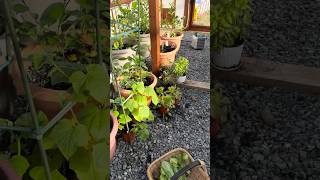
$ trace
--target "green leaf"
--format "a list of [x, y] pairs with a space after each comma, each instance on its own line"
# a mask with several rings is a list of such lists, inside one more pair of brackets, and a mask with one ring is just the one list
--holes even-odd
[[[46, 179], [46, 176], [44, 167], [40, 166], [35, 166], [37, 167], [32, 168], [29, 172], [30, 177], [34, 180], [42, 180]], [[55, 170], [51, 171], [52, 180], [66, 180], [66, 179], [58, 170]]]
[[86, 87], [92, 97], [99, 102], [102, 103], [106, 101], [108, 96], [108, 88], [107, 86], [109, 82], [107, 80], [107, 76], [102, 66], [97, 64], [91, 64], [87, 66], [87, 72]]
[[30, 166], [29, 163], [25, 157], [18, 155], [13, 156], [10, 160], [9, 159], [11, 166], [12, 164], [13, 169], [17, 172], [20, 177], [22, 177], [29, 167]]
[[91, 134], [94, 138], [96, 141], [100, 141], [101, 139], [105, 139], [107, 135], [106, 129], [107, 129], [108, 122], [107, 119], [108, 113], [106, 110], [100, 109], [96, 106], [89, 106], [79, 113], [79, 118], [78, 118], [80, 122], [88, 127]]
[[13, 123], [10, 121], [6, 119], [0, 118], [0, 126], [13, 126]]
[[70, 160], [70, 168], [75, 171], [79, 180], [86, 180], [93, 179], [95, 180], [106, 179], [107, 175], [107, 171], [108, 163], [107, 159], [108, 155], [109, 149], [106, 143], [101, 143], [94, 145], [94, 146], [92, 151], [87, 151], [82, 148], [78, 150]]
[[76, 1], [82, 8], [93, 9], [94, 8], [93, 4], [94, 6], [94, 1], [92, 0], [76, 0]]
[[134, 97], [135, 101], [139, 104], [137, 105], [143, 106], [147, 105], [147, 97], [145, 97], [147, 96], [137, 95]]
[[63, 15], [65, 10], [64, 3], [53, 3], [46, 9], [45, 9], [40, 18], [40, 22], [42, 26], [48, 25], [49, 26], [50, 26], [57, 22]]
[[82, 90], [84, 84], [85, 84], [86, 79], [86, 75], [82, 72], [80, 71], [76, 71], [78, 72], [74, 72], [69, 78], [69, 82], [72, 83], [73, 90], [77, 93], [78, 93], [82, 92], [83, 88]]
[[[33, 127], [34, 125], [31, 114], [30, 112], [23, 114], [15, 121], [15, 125], [20, 126], [29, 127]], [[48, 123], [48, 119], [46, 115], [43, 112], [39, 111], [37, 115], [37, 116], [39, 123], [40, 126], [44, 126]]]
[[119, 119], [120, 120], [118, 120], [120, 124], [126, 124], [127, 121], [127, 123], [131, 121], [132, 121], [131, 117], [127, 115], [125, 117], [124, 114], [120, 114]]
[[50, 134], [50, 138], [52, 138], [66, 159], [68, 159], [76, 152], [78, 148], [87, 145], [90, 137], [87, 127], [81, 124], [73, 124], [73, 122], [72, 121], [67, 119], [63, 119], [55, 126]]
[[132, 85], [132, 90], [141, 94], [145, 93], [144, 92], [144, 88], [145, 90], [143, 82], [139, 82]]
[[156, 105], [160, 102], [159, 101], [158, 97], [155, 91], [152, 87], [146, 87], [145, 91], [145, 95], [150, 96], [152, 97], [152, 101], [154, 105]]
[[161, 170], [162, 168], [165, 173], [167, 177], [171, 178], [174, 174], [173, 170], [169, 162], [165, 161], [161, 162]]
[[26, 6], [22, 4], [15, 4], [13, 8], [14, 10], [17, 14], [25, 12], [29, 10], [29, 7]]
[[126, 109], [129, 109], [130, 113], [131, 112], [138, 107], [138, 103], [133, 99], [129, 99], [124, 105], [125, 110]]

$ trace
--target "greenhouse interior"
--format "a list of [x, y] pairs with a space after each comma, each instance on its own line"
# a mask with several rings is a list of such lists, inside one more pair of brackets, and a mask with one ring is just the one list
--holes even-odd
[[0, 179], [17, 180], [23, 179], [44, 180], [89, 180], [124, 179], [129, 180], [210, 179], [210, 4], [208, 0], [44, 0], [0, 0], [0, 162]]

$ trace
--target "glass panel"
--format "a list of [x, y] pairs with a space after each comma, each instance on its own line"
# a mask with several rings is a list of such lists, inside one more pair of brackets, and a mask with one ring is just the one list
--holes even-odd
[[206, 26], [210, 27], [210, 0], [195, 0], [195, 5], [193, 17], [193, 25]]

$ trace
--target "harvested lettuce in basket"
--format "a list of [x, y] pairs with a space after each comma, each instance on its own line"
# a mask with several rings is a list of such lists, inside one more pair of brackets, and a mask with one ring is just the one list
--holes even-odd
[[[160, 171], [160, 175], [159, 180], [170, 180], [171, 177], [181, 169], [190, 163], [191, 161], [186, 153], [182, 153], [171, 157], [169, 160], [161, 162]], [[179, 180], [186, 180], [186, 175], [179, 177]]]

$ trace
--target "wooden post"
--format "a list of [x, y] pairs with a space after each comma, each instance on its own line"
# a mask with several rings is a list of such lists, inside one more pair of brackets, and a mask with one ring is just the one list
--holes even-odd
[[150, 24], [150, 29], [151, 49], [151, 54], [152, 70], [153, 74], [158, 75], [160, 67], [160, 30], [159, 11], [159, 0], [149, 0], [149, 4]]

